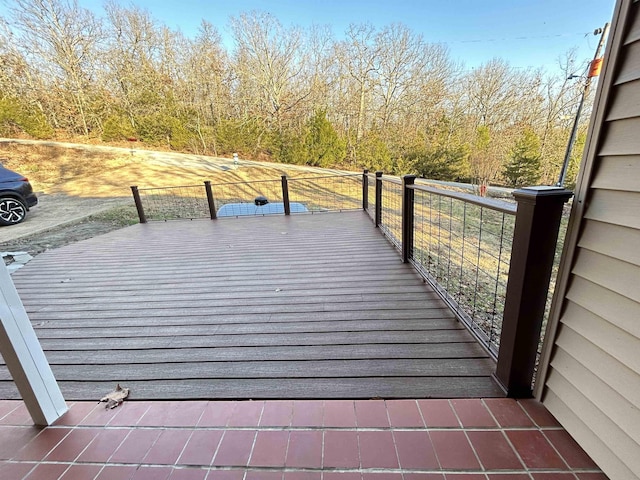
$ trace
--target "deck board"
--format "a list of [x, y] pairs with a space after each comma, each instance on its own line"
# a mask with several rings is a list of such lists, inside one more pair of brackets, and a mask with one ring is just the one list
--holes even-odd
[[[285, 398], [444, 398], [502, 396], [491, 376], [496, 365], [435, 294], [408, 265], [401, 263], [397, 253], [362, 211], [351, 213], [155, 223], [134, 226], [41, 254], [12, 277], [67, 400], [97, 400], [117, 382], [130, 387], [134, 399]], [[19, 398], [5, 366], [0, 364], [0, 398]]]

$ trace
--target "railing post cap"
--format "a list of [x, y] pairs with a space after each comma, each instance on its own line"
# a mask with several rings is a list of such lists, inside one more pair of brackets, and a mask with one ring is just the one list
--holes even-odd
[[511, 193], [517, 201], [534, 202], [538, 199], [542, 199], [543, 198], [551, 200], [551, 199], [565, 203], [573, 196], [573, 192], [562, 187], [554, 186], [531, 186], [527, 187], [523, 187]]
[[381, 171], [376, 171], [375, 173], [376, 177], [381, 177], [383, 176], [383, 172]]
[[408, 184], [412, 184], [416, 181], [414, 180], [418, 177], [415, 175], [405, 175], [402, 177], [404, 182]]

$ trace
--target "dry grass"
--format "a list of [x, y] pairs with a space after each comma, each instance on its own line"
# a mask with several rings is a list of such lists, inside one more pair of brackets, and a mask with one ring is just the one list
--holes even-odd
[[90, 151], [69, 149], [46, 145], [25, 145], [10, 143], [2, 143], [0, 147], [0, 156], [5, 167], [19, 172], [29, 177], [36, 190], [48, 193], [54, 193], [62, 185], [80, 178], [96, 175], [117, 169], [125, 165], [124, 159], [108, 156], [101, 152], [94, 153]]
[[0, 147], [0, 157], [7, 168], [17, 171], [29, 177], [36, 191], [47, 193], [62, 193], [75, 196], [108, 197], [123, 197], [130, 196], [130, 185], [137, 185], [142, 188], [200, 184], [209, 179], [213, 184], [268, 180], [277, 180], [283, 175], [298, 177], [310, 174], [302, 170], [285, 166], [244, 166], [226, 171], [191, 166], [186, 155], [186, 166], [177, 165], [171, 166], [154, 163], [148, 156], [154, 152], [141, 151], [129, 152], [121, 150], [108, 151], [88, 148], [65, 148], [52, 145], [26, 145], [11, 143], [2, 143]]

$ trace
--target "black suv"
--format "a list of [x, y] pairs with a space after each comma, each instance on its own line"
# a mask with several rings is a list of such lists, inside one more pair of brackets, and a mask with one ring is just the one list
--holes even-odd
[[0, 164], [0, 225], [4, 226], [17, 224], [23, 221], [29, 208], [37, 204], [38, 200], [27, 178], [17, 173], [7, 169]]

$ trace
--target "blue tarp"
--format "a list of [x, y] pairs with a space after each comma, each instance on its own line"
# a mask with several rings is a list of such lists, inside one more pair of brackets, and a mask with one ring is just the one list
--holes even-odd
[[[217, 212], [217, 217], [248, 216], [278, 214], [284, 214], [284, 203], [280, 202], [276, 202], [263, 205], [256, 205], [253, 203], [231, 203], [223, 205]], [[297, 213], [308, 212], [308, 209], [303, 204], [295, 202], [290, 202], [290, 213]]]

